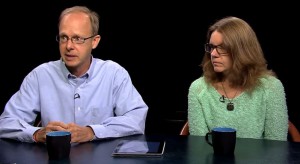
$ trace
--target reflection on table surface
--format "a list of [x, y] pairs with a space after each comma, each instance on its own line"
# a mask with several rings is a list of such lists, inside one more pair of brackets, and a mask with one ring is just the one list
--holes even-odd
[[[132, 164], [159, 163], [170, 164], [183, 163], [181, 164], [198, 163], [227, 163], [248, 164], [270, 163], [275, 164], [300, 163], [300, 143], [294, 143], [290, 142], [266, 140], [248, 139], [237, 139], [235, 153], [235, 157], [222, 157], [214, 155], [212, 147], [207, 144], [204, 137], [194, 136], [150, 136], [139, 135], [113, 139], [109, 139], [90, 142], [79, 144], [72, 144], [70, 156], [70, 159], [66, 161], [49, 161], [47, 151], [45, 144], [27, 143], [4, 139], [0, 139], [0, 164], [10, 164], [14, 163], [19, 164], [45, 164], [56, 163], [85, 164], [113, 163]], [[161, 157], [127, 157], [121, 158], [112, 157], [111, 155], [118, 143], [122, 140], [144, 140], [145, 138], [158, 139], [162, 139], [166, 140], [165, 154]]]
[[139, 140], [123, 140], [118, 144], [117, 149], [118, 151], [116, 152], [120, 152], [135, 153], [145, 153], [149, 151], [149, 146], [148, 148], [147, 142]]

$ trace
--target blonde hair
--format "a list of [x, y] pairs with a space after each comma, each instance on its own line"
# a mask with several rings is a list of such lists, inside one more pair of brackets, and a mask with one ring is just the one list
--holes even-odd
[[84, 6], [73, 6], [75, 7], [66, 8], [65, 11], [64, 9], [60, 15], [59, 20], [58, 26], [59, 25], [63, 17], [68, 14], [76, 12], [81, 12], [87, 14], [89, 16], [92, 28], [92, 33], [93, 35], [97, 35], [99, 30], [99, 19], [100, 19], [99, 15], [95, 12]]

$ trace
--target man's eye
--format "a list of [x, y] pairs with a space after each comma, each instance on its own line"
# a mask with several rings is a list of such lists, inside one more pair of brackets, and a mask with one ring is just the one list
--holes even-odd
[[73, 37], [73, 40], [76, 41], [80, 41], [82, 39], [79, 37]]
[[68, 37], [66, 36], [60, 36], [60, 39], [63, 40], [68, 40]]

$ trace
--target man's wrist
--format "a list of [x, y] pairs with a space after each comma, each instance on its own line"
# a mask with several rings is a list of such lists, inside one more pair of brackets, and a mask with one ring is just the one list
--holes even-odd
[[92, 138], [88, 141], [92, 141], [96, 139], [97, 138], [92, 127], [90, 126], [86, 126], [89, 128], [90, 128], [92, 134]]
[[93, 135], [93, 138], [89, 141], [92, 141], [96, 139], [97, 138], [96, 135]]
[[38, 143], [36, 142], [38, 142], [37, 137], [38, 131], [40, 130], [38, 130], [34, 132], [33, 137], [34, 142]]

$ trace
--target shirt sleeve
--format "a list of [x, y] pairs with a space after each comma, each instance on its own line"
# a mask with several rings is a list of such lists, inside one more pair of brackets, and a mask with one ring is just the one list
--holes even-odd
[[201, 94], [200, 82], [200, 78], [192, 83], [189, 89], [188, 98], [188, 113], [189, 131], [191, 135], [194, 135], [205, 136], [208, 131], [208, 127], [206, 124], [205, 118], [204, 116], [203, 109], [199, 101], [198, 100], [198, 96], [202, 95]]
[[268, 139], [283, 140], [287, 140], [288, 126], [288, 118], [286, 100], [285, 95], [284, 88], [282, 84], [278, 79], [274, 79], [269, 81], [266, 87], [266, 100], [265, 100], [267, 105], [265, 125], [265, 136], [264, 138]]
[[36, 75], [34, 71], [30, 72], [24, 79], [21, 85], [20, 90], [15, 93], [6, 104], [4, 111], [0, 117], [0, 138], [9, 138], [25, 142], [34, 142], [33, 135], [34, 132], [40, 128], [32, 126], [36, 118], [38, 109], [38, 96], [34, 96], [38, 94]]

